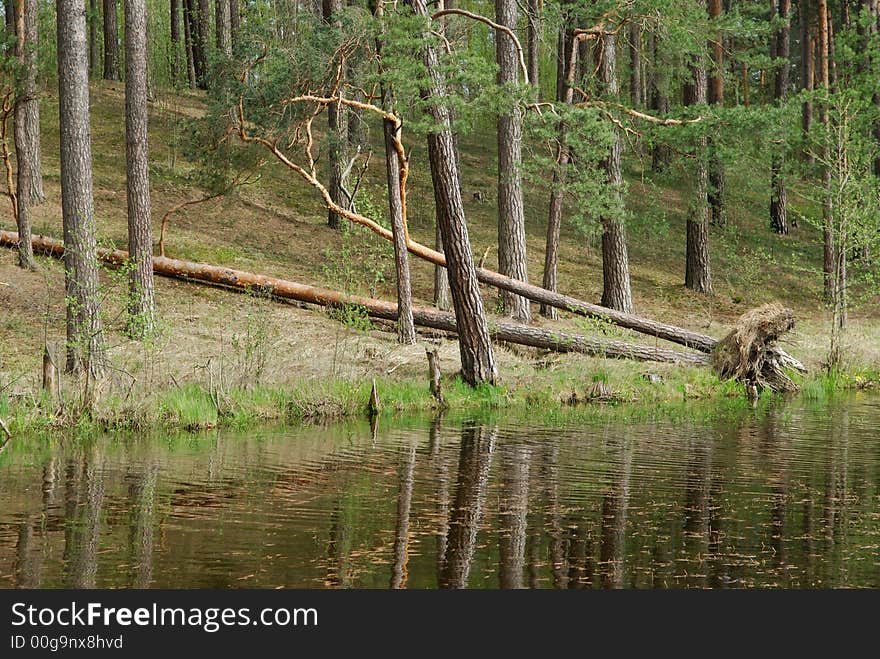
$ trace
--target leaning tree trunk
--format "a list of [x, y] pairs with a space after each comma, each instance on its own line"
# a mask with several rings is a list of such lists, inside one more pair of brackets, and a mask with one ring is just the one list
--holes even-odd
[[[446, 96], [446, 87], [437, 52], [427, 37], [423, 55], [430, 79], [422, 95], [433, 101], [429, 111], [436, 127], [428, 134], [428, 149], [438, 220], [441, 229], [453, 304], [458, 330], [463, 379], [472, 386], [496, 382], [498, 373], [475, 268], [466, 224], [455, 155], [450, 114], [443, 101]], [[410, 0], [414, 13], [423, 17], [429, 16], [425, 0]]]
[[126, 133], [126, 166], [129, 250], [132, 262], [129, 269], [128, 332], [130, 336], [140, 339], [152, 332], [154, 324], [154, 290], [152, 260], [152, 227], [149, 183], [147, 85], [147, 13], [146, 0], [124, 0], [125, 28], [125, 105]]
[[[708, 197], [710, 212], [710, 223], [716, 226], [724, 226], [726, 222], [726, 211], [724, 199], [726, 182], [725, 166], [718, 153], [713, 140], [710, 137], [708, 146], [710, 151], [708, 182]], [[708, 82], [708, 102], [713, 105], [724, 106], [724, 59], [723, 36], [720, 31], [716, 31], [709, 43], [709, 48], [712, 54], [713, 73]], [[720, 19], [723, 11], [722, 0], [708, 0], [709, 17], [713, 22]]]
[[[499, 271], [504, 275], [523, 281], [528, 281], [525, 223], [521, 173], [522, 153], [523, 110], [515, 100], [503, 108], [497, 119], [498, 171], [498, 253]], [[515, 45], [508, 35], [496, 32], [496, 60], [499, 67], [497, 85], [513, 90], [519, 81], [519, 64]], [[529, 300], [502, 290], [500, 297], [505, 314], [524, 322], [531, 320]], [[518, 11], [514, 0], [496, 0], [496, 22], [515, 31], [518, 21]]]
[[60, 151], [60, 173], [65, 254], [65, 288], [67, 303], [67, 370], [73, 372], [85, 371], [94, 376], [100, 374], [104, 367], [104, 347], [98, 288], [94, 208], [92, 189], [92, 163], [90, 142], [88, 69], [85, 0], [58, 0], [57, 7]]
[[[777, 105], [782, 106], [787, 101], [790, 69], [789, 24], [790, 18], [791, 0], [771, 0], [771, 17], [777, 14], [784, 21], [781, 28], [771, 41], [771, 59], [781, 59], [782, 63], [777, 69], [775, 78], [774, 95]], [[771, 170], [771, 196], [770, 205], [771, 227], [778, 234], [783, 235], [789, 233], [789, 225], [787, 213], [787, 198], [784, 175], [784, 141], [780, 140], [773, 147]]]
[[[693, 197], [687, 223], [686, 275], [685, 284], [687, 288], [700, 293], [711, 294], [712, 290], [709, 250], [709, 231], [710, 213], [708, 201], [708, 167], [706, 153], [708, 139], [702, 135], [698, 140], [694, 156], [695, 164]], [[705, 103], [707, 98], [707, 84], [706, 71], [702, 64], [692, 65], [693, 82], [691, 103], [698, 105]]]
[[230, 58], [232, 54], [231, 21], [230, 7], [229, 0], [215, 0], [215, 33], [217, 50]]
[[[344, 179], [347, 138], [347, 115], [345, 106], [341, 103], [333, 103], [328, 106], [328, 118], [329, 144], [328, 155], [329, 183], [328, 188], [334, 203], [345, 209], [350, 209], [350, 201], [345, 190], [345, 183]], [[324, 21], [335, 28], [339, 28], [338, 14], [343, 10], [342, 0], [323, 0], [322, 5], [322, 16]], [[331, 228], [338, 229], [342, 224], [342, 218], [330, 208], [328, 212], [328, 224]], [[342, 97], [342, 88], [336, 93]]]
[[[551, 193], [549, 208], [543, 279], [543, 288], [550, 291], [556, 291], [558, 286], [558, 253], [564, 202], [564, 188], [570, 156], [569, 150], [565, 142], [566, 138], [565, 126], [561, 121], [557, 130], [556, 162], [553, 173]], [[573, 97], [573, 81], [576, 65], [577, 50], [571, 29], [567, 24], [568, 16], [563, 13], [563, 23], [560, 27], [557, 49], [557, 103], [571, 104]], [[554, 320], [558, 318], [558, 310], [551, 305], [541, 304], [540, 313], [544, 316]]]
[[[609, 307], [630, 314], [633, 310], [624, 219], [625, 209], [622, 193], [623, 181], [621, 160], [622, 154], [621, 135], [616, 130], [609, 157], [604, 162], [604, 167], [614, 200], [612, 204], [613, 210], [608, 216], [601, 219], [602, 231], [603, 285], [602, 306]], [[601, 39], [602, 56], [599, 71], [599, 78], [605, 94], [615, 101], [619, 95], [619, 89], [616, 65], [616, 34], [606, 34]]]
[[103, 78], [106, 80], [120, 81], [118, 29], [117, 0], [103, 0], [103, 25], [104, 57]]

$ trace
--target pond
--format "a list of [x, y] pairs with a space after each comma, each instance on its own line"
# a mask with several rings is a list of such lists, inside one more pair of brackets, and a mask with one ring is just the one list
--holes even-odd
[[861, 395], [830, 402], [781, 402], [721, 413], [700, 405], [672, 419], [544, 426], [512, 425], [499, 415], [463, 420], [423, 418], [321, 427], [271, 428], [197, 435], [13, 441], [0, 460], [0, 587], [313, 588], [523, 588], [880, 587], [880, 397]]

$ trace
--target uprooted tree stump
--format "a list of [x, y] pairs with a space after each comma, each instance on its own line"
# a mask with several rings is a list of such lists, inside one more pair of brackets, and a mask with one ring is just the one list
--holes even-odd
[[744, 383], [747, 388], [754, 386], [758, 389], [769, 389], [775, 392], [796, 392], [800, 389], [783, 370], [789, 368], [805, 372], [804, 366], [792, 358], [774, 344], [795, 327], [795, 317], [793, 311], [777, 303], [771, 303], [748, 311], [739, 318], [734, 329], [719, 342], [712, 353], [712, 364], [722, 379], [734, 378]]

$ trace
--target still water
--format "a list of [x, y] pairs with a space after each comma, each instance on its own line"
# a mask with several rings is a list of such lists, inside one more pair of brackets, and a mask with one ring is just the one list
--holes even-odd
[[880, 399], [875, 394], [831, 403], [780, 403], [764, 409], [719, 413], [699, 407], [689, 419], [549, 427], [512, 426], [497, 417], [459, 421], [425, 418], [389, 424], [276, 429], [169, 437], [101, 437], [93, 440], [21, 441], [10, 445], [0, 459], [0, 587], [226, 587], [513, 588], [880, 587]]

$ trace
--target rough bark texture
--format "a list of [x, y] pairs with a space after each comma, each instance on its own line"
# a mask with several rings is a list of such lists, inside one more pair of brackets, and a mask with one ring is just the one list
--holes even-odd
[[[670, 101], [666, 87], [666, 64], [662, 59], [660, 52], [660, 37], [651, 32], [650, 39], [652, 46], [652, 57], [649, 88], [651, 110], [658, 116], [664, 116], [670, 112]], [[652, 169], [655, 173], [665, 169], [671, 161], [672, 153], [670, 148], [667, 144], [658, 141], [653, 144], [652, 151]]]
[[[810, 25], [812, 0], [801, 0], [799, 7], [801, 26], [801, 89], [810, 92], [814, 90], [814, 49], [813, 32]], [[813, 121], [813, 101], [807, 98], [802, 105], [802, 130], [805, 141], [809, 138]], [[812, 156], [807, 155], [808, 161], [812, 162]]]
[[104, 54], [103, 79], [108, 80], [120, 80], [120, 67], [119, 46], [118, 27], [117, 0], [103, 0], [103, 32]]
[[[601, 305], [627, 313], [633, 311], [625, 227], [623, 218], [625, 211], [622, 195], [623, 179], [621, 162], [622, 154], [621, 136], [617, 132], [609, 156], [604, 162], [607, 179], [612, 189], [610, 193], [616, 197], [615, 205], [619, 210], [619, 215], [602, 218], [603, 291]], [[616, 100], [619, 95], [619, 89], [616, 65], [616, 34], [606, 34], [602, 39], [602, 55], [599, 70], [599, 79], [605, 93], [608, 97]]]
[[128, 332], [133, 337], [142, 338], [152, 331], [154, 324], [154, 291], [152, 261], [152, 228], [148, 164], [147, 47], [147, 15], [146, 0], [124, 0], [125, 24], [125, 108], [126, 130], [126, 167], [129, 251], [131, 260], [129, 275]]
[[[687, 288], [700, 293], [711, 294], [712, 290], [709, 251], [709, 232], [710, 214], [708, 200], [708, 168], [706, 154], [708, 138], [700, 136], [694, 156], [695, 163], [693, 200], [687, 223], [686, 275], [685, 284]], [[707, 87], [706, 70], [700, 65], [692, 66], [693, 76], [693, 89], [692, 100], [694, 104], [706, 103]]]
[[[497, 118], [498, 168], [498, 253], [499, 271], [507, 276], [523, 281], [528, 281], [525, 224], [521, 172], [523, 113], [518, 104], [510, 104]], [[519, 64], [516, 49], [512, 40], [505, 35], [497, 34], [496, 39], [496, 58], [499, 68], [497, 83], [502, 86], [515, 86], [519, 80]], [[501, 299], [504, 313], [525, 323], [531, 319], [529, 300], [502, 290]], [[496, 22], [515, 31], [518, 21], [516, 0], [496, 0]]]
[[187, 76], [190, 87], [196, 88], [198, 79], [196, 71], [196, 57], [194, 40], [195, 38], [193, 30], [195, 23], [195, 18], [193, 12], [193, 0], [182, 0], [185, 51], [187, 64]]
[[239, 0], [228, 0], [230, 9], [230, 29], [231, 43], [233, 51], [238, 48], [241, 20], [241, 9]]
[[[449, 112], [442, 102], [446, 94], [446, 85], [435, 48], [428, 42], [424, 49], [425, 63], [430, 76], [428, 88], [423, 91], [425, 97], [440, 100], [429, 109], [436, 127], [428, 134], [428, 149], [438, 222], [441, 229], [453, 304], [457, 321], [463, 378], [469, 384], [494, 383], [498, 375], [468, 234], [462, 201]], [[420, 16], [428, 16], [425, 0], [410, 0], [414, 12]]]
[[193, 53], [195, 58], [197, 86], [202, 89], [206, 89], [208, 85], [208, 55], [210, 40], [210, 0], [191, 0], [195, 24], [192, 29], [193, 41]]
[[541, 8], [542, 4], [541, 0], [528, 0], [527, 7], [527, 67], [530, 84], [535, 87], [537, 95], [540, 96], [540, 74], [539, 63], [540, 65], [539, 53], [541, 26]]
[[99, 53], [98, 36], [100, 16], [100, 12], [98, 8], [97, 0], [89, 0], [89, 13], [88, 17], [89, 39], [89, 69], [90, 75], [95, 75], [95, 70], [100, 61]]
[[[834, 250], [833, 211], [831, 192], [831, 169], [827, 164], [830, 156], [828, 132], [829, 128], [829, 112], [827, 102], [820, 101], [819, 105], [820, 121], [823, 133], [821, 139], [822, 182], [824, 191], [823, 200], [823, 279], [825, 299], [830, 302], [833, 297], [833, 278], [835, 258]], [[821, 87], [826, 93], [830, 90], [829, 51], [829, 13], [827, 0], [818, 0], [817, 8], [819, 21], [819, 79]]]
[[172, 52], [172, 68], [171, 73], [173, 85], [179, 82], [182, 70], [182, 59], [180, 21], [180, 4], [181, 0], [170, 0], [170, 33]]
[[[560, 123], [557, 134], [556, 166], [554, 168], [549, 208], [543, 279], [543, 286], [545, 290], [556, 291], [558, 286], [558, 253], [564, 201], [564, 188], [570, 156], [570, 152], [565, 143], [565, 125]], [[571, 83], [573, 79], [576, 53], [573, 47], [574, 42], [571, 30], [567, 23], [569, 17], [565, 14], [559, 33], [557, 47], [557, 102], [571, 104], [573, 97], [573, 88]], [[541, 304], [540, 313], [544, 316], [554, 320], [558, 318], [558, 310], [551, 305]]]
[[[358, 305], [371, 317], [384, 320], [397, 320], [399, 313], [398, 305], [386, 301], [349, 295], [331, 290], [213, 265], [154, 256], [152, 262], [154, 272], [158, 275], [193, 282], [201, 282], [243, 292], [260, 291], [276, 298], [338, 308], [348, 305]], [[708, 337], [704, 354], [680, 351], [620, 341], [599, 341], [585, 336], [541, 329], [516, 323], [492, 322], [491, 335], [494, 340], [563, 353], [580, 353], [604, 357], [697, 365], [706, 365], [712, 362], [708, 354], [718, 342]], [[445, 332], [457, 333], [458, 328], [455, 315], [423, 307], [412, 307], [415, 325]], [[36, 252], [59, 258], [64, 256], [64, 247], [60, 242], [44, 236], [35, 236], [34, 245]], [[116, 266], [124, 265], [130, 257], [127, 251], [97, 248], [97, 258], [104, 262]], [[0, 246], [15, 247], [18, 239], [15, 233], [0, 230]]]
[[[333, 103], [328, 106], [328, 138], [329, 142], [328, 155], [329, 182], [328, 187], [333, 201], [341, 207], [346, 209], [350, 208], [350, 201], [345, 191], [344, 174], [348, 134], [345, 106], [339, 103]], [[340, 26], [335, 15], [342, 11], [342, 0], [322, 0], [322, 17], [327, 24], [336, 27]], [[328, 225], [333, 228], [339, 228], [343, 220], [338, 214], [331, 209], [328, 213]], [[343, 91], [339, 89], [340, 97]]]
[[404, 225], [402, 202], [400, 191], [400, 165], [398, 152], [394, 146], [394, 125], [386, 120], [384, 127], [385, 140], [386, 167], [390, 217], [394, 240], [398, 309], [398, 341], [402, 344], [412, 344], [417, 341], [412, 312], [412, 300], [409, 258], [406, 242], [406, 229]]
[[[441, 310], [447, 311], [452, 308], [450, 287], [446, 268], [438, 265], [434, 270], [434, 305]], [[438, 252], [444, 253], [442, 233], [438, 219], [435, 216], [435, 247]]]
[[231, 19], [229, 0], [215, 0], [215, 30], [216, 46], [219, 51], [227, 56], [232, 56]]
[[64, 241], [65, 288], [67, 300], [67, 370], [74, 372], [86, 371], [97, 376], [104, 368], [104, 350], [98, 292], [98, 280], [92, 184], [86, 21], [85, 0], [59, 0], [57, 7], [60, 149], [60, 171]]
[[[709, 144], [709, 152], [708, 197], [710, 212], [710, 222], [717, 226], [724, 226], [726, 222], [726, 211], [724, 199], [726, 183], [725, 167], [710, 137]], [[708, 81], [708, 102], [715, 105], [724, 106], [724, 58], [723, 37], [720, 31], [716, 31], [710, 40], [708, 46], [712, 56], [712, 74]], [[721, 18], [723, 10], [722, 0], [707, 0], [710, 20], [715, 22]]]
[[630, 98], [632, 107], [637, 109], [642, 107], [644, 103], [644, 99], [642, 95], [643, 88], [642, 75], [641, 47], [642, 35], [641, 25], [636, 22], [631, 22], [629, 29], [630, 82]]
[[[787, 101], [790, 72], [790, 50], [789, 46], [790, 32], [789, 24], [791, 4], [791, 0], [771, 0], [771, 18], [776, 12], [785, 22], [773, 40], [771, 54], [771, 58], [783, 60], [776, 69], [774, 89], [775, 100], [778, 105], [782, 105]], [[770, 211], [771, 227], [778, 234], [789, 234], [789, 225], [787, 213], [787, 196], [783, 170], [784, 166], [784, 143], [780, 142], [774, 145], [771, 167], [771, 188]]]

